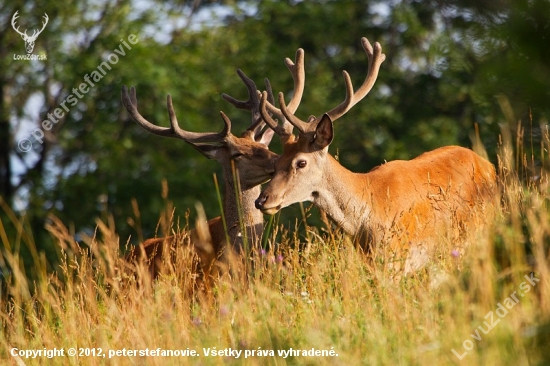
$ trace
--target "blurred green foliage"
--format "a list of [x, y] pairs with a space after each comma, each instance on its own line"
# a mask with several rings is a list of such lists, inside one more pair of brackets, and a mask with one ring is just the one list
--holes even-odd
[[[166, 94], [171, 93], [181, 126], [191, 131], [217, 131], [223, 127], [218, 111], [224, 110], [234, 122], [233, 133], [240, 133], [248, 123], [250, 116], [222, 101], [221, 92], [243, 99], [247, 92], [234, 71], [239, 67], [256, 81], [258, 88], [263, 88], [263, 78], [269, 78], [276, 92], [283, 91], [289, 100], [293, 82], [282, 61], [286, 57], [293, 58], [298, 46], [306, 50], [306, 89], [298, 116], [318, 115], [338, 104], [346, 96], [341, 71], [347, 69], [357, 87], [365, 76], [367, 61], [359, 42], [361, 37], [380, 42], [387, 57], [372, 93], [336, 123], [336, 137], [331, 149], [350, 170], [366, 171], [386, 160], [412, 158], [435, 147], [452, 144], [470, 146], [475, 123], [493, 160], [501, 127], [517, 133], [519, 120], [526, 126], [532, 126], [531, 136], [543, 133], [550, 111], [550, 3], [544, 0], [432, 1], [232, 1], [228, 2], [97, 0], [75, 0], [63, 3], [18, 0], [0, 4], [0, 193], [5, 201], [25, 215], [37, 238], [37, 247], [44, 249], [48, 242], [43, 226], [48, 213], [54, 213], [78, 232], [93, 233], [96, 218], [112, 214], [122, 241], [136, 243], [142, 229], [145, 236], [152, 236], [165, 203], [161, 196], [161, 181], [167, 179], [170, 197], [180, 218], [200, 199], [210, 218], [220, 214], [212, 176], [221, 172], [217, 163], [204, 158], [184, 142], [150, 135], [130, 119], [120, 102], [121, 85], [136, 86], [140, 111], [150, 120], [167, 127]], [[97, 68], [132, 33], [140, 39], [46, 136], [44, 144], [34, 144], [32, 152], [22, 153], [16, 143], [33, 129]], [[47, 54], [47, 61], [15, 61], [11, 55], [24, 53], [23, 41], [11, 28], [11, 17], [19, 9], [19, 23], [25, 28], [39, 24], [45, 11], [51, 20], [36, 42], [35, 54]], [[4, 211], [0, 216], [9, 235], [17, 235]], [[135, 197], [141, 215], [137, 221], [131, 203]], [[280, 144], [275, 140], [271, 149], [280, 152]]]

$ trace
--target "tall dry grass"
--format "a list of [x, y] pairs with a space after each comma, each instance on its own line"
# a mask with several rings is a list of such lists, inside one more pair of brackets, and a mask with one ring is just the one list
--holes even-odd
[[[177, 248], [174, 261], [157, 281], [151, 281], [145, 268], [129, 269], [119, 253], [120, 240], [112, 222], [98, 222], [97, 234], [78, 243], [63, 224], [53, 217], [48, 228], [58, 245], [61, 265], [55, 274], [48, 272], [44, 257], [35, 252], [35, 276], [30, 281], [0, 225], [0, 238], [5, 244], [0, 263], [5, 277], [0, 302], [0, 358], [9, 364], [28, 365], [196, 365], [244, 364], [249, 365], [391, 365], [398, 364], [539, 365], [550, 364], [550, 221], [548, 175], [543, 169], [536, 179], [524, 179], [517, 164], [529, 164], [529, 159], [517, 158], [517, 146], [504, 140], [499, 152], [499, 174], [502, 184], [502, 212], [492, 225], [490, 240], [468, 248], [463, 257], [458, 257], [452, 247], [444, 247], [422, 271], [397, 283], [391, 280], [381, 261], [366, 261], [363, 254], [339, 233], [309, 230], [306, 238], [291, 234], [278, 226], [268, 239], [269, 249], [252, 253], [246, 279], [224, 275], [207, 291], [196, 289], [193, 256], [183, 244]], [[199, 357], [108, 356], [110, 350], [158, 350], [195, 350]], [[13, 356], [13, 348], [20, 350], [64, 349], [65, 356], [52, 358]], [[334, 351], [338, 356], [277, 355], [279, 350], [312, 350]], [[205, 351], [228, 349], [243, 351], [239, 358], [206, 356]], [[86, 349], [97, 356], [66, 356], [69, 348]], [[550, 148], [547, 133], [542, 142], [543, 152]], [[12, 224], [24, 230], [21, 222], [12, 214]], [[25, 245], [34, 246], [30, 233]], [[276, 357], [264, 356], [272, 350]]]

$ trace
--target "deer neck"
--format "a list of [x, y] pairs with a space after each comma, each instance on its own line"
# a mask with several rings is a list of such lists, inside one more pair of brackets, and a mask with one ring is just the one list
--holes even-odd
[[262, 234], [264, 221], [263, 214], [255, 206], [254, 202], [261, 192], [261, 188], [259, 185], [246, 189], [239, 189], [233, 179], [232, 173], [229, 180], [225, 178], [224, 215], [230, 240], [235, 249], [240, 249], [244, 244], [244, 238], [247, 238], [248, 245], [253, 245], [257, 243]]
[[349, 234], [355, 236], [361, 234], [366, 226], [372, 213], [372, 198], [370, 192], [367, 174], [353, 173], [338, 163], [331, 155], [327, 155], [327, 162], [323, 171], [323, 176], [322, 183], [314, 197], [314, 204], [326, 212], [329, 217], [333, 220]]

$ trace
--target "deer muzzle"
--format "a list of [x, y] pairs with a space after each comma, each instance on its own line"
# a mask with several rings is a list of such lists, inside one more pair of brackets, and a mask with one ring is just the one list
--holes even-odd
[[280, 205], [275, 207], [266, 207], [265, 205], [268, 200], [269, 196], [263, 192], [262, 192], [258, 198], [255, 202], [255, 207], [260, 210], [265, 214], [272, 215], [273, 215], [278, 212], [281, 208], [281, 206]]

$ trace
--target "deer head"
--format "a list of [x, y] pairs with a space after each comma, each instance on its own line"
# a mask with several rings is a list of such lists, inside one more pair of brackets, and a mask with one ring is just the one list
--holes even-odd
[[31, 54], [34, 48], [35, 42], [38, 36], [45, 28], [47, 24], [49, 19], [47, 14], [45, 13], [43, 17], [44, 21], [40, 30], [33, 30], [33, 34], [31, 36], [27, 35], [27, 30], [24, 32], [19, 31], [19, 26], [16, 26], [16, 20], [19, 16], [18, 15], [18, 11], [16, 11], [12, 18], [11, 23], [14, 30], [21, 35], [25, 43], [25, 46], [27, 53]]
[[286, 106], [283, 93], [279, 93], [279, 102], [282, 113], [287, 121], [299, 131], [299, 136], [297, 140], [288, 135], [288, 131], [282, 129], [268, 114], [268, 110], [273, 108], [267, 99], [267, 94], [263, 93], [261, 101], [261, 108], [262, 116], [270, 127], [278, 134], [287, 140], [284, 146], [284, 152], [276, 163], [274, 177], [256, 201], [256, 207], [265, 213], [272, 214], [293, 203], [305, 201], [313, 201], [318, 194], [318, 189], [328, 177], [324, 170], [327, 165], [328, 153], [328, 147], [333, 138], [333, 122], [342, 116], [369, 93], [375, 83], [381, 63], [386, 59], [379, 43], [375, 43], [373, 47], [366, 38], [362, 38], [362, 45], [367, 55], [369, 62], [369, 68], [367, 77], [359, 89], [355, 92], [349, 75], [345, 70], [343, 73], [346, 86], [346, 98], [341, 104], [319, 117], [312, 116], [307, 121], [303, 121], [294, 115], [294, 111]]

